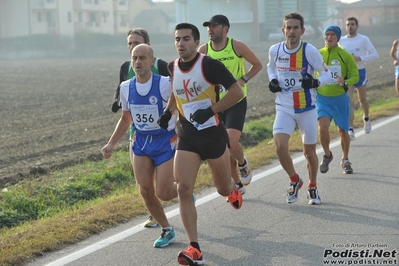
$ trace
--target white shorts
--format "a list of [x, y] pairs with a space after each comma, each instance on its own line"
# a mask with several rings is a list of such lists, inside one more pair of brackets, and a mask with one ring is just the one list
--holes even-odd
[[302, 137], [302, 143], [308, 145], [317, 144], [317, 113], [316, 108], [311, 110], [300, 113], [295, 113], [293, 109], [280, 106], [276, 104], [276, 115], [273, 127], [273, 134], [283, 133], [287, 134], [291, 136], [295, 129], [297, 124]]

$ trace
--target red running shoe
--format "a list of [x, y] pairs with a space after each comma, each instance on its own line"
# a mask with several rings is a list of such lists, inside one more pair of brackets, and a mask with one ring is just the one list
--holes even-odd
[[236, 209], [240, 209], [242, 205], [242, 195], [240, 191], [235, 187], [234, 188], [230, 195], [228, 197], [227, 195], [228, 201], [232, 206], [232, 207]]
[[178, 260], [179, 265], [187, 265], [191, 266], [198, 265], [203, 265], [203, 261], [202, 254], [198, 249], [190, 245], [186, 248], [186, 249], [179, 252], [177, 260]]

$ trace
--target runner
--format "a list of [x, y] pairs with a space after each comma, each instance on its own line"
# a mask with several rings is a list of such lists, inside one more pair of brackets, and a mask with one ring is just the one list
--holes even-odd
[[[236, 79], [238, 84], [243, 89], [244, 97], [238, 103], [221, 113], [221, 117], [227, 129], [230, 141], [230, 148], [232, 177], [237, 187], [243, 195], [245, 192], [245, 187], [251, 183], [252, 175], [248, 161], [239, 142], [244, 125], [247, 108], [247, 82], [255, 76], [262, 68], [262, 64], [253, 52], [244, 42], [227, 37], [228, 32], [230, 28], [230, 24], [228, 18], [223, 15], [215, 15], [210, 20], [203, 23], [203, 27], [207, 27], [210, 41], [200, 46], [198, 51], [222, 62], [233, 75]], [[226, 90], [221, 86], [220, 99], [226, 95]], [[248, 72], [245, 71], [244, 59], [250, 64]]]
[[332, 74], [331, 80], [328, 84], [317, 89], [317, 100], [316, 104], [318, 117], [319, 139], [324, 151], [324, 155], [320, 167], [320, 173], [326, 173], [329, 169], [329, 163], [332, 161], [333, 157], [329, 147], [330, 141], [330, 136], [329, 129], [332, 118], [337, 126], [341, 141], [342, 155], [340, 166], [344, 169], [344, 174], [353, 174], [352, 164], [349, 160], [350, 137], [348, 132], [349, 128], [350, 103], [348, 93], [348, 86], [352, 86], [359, 81], [359, 75], [355, 61], [349, 53], [338, 46], [338, 42], [341, 36], [341, 29], [337, 26], [329, 26], [324, 29], [324, 34], [325, 46], [319, 50], [325, 62], [329, 68]]
[[[242, 204], [242, 194], [235, 186], [231, 176], [230, 155], [228, 149], [229, 141], [227, 132], [218, 114], [234, 105], [237, 101], [243, 97], [243, 92], [236, 80], [223, 64], [218, 61], [197, 52], [200, 41], [200, 35], [197, 27], [188, 23], [180, 23], [175, 28], [175, 46], [180, 57], [167, 66], [172, 74], [173, 94], [168, 102], [166, 111], [160, 118], [159, 123], [164, 129], [167, 125], [168, 121], [177, 108], [179, 114], [178, 137], [177, 151], [175, 156], [174, 171], [178, 190], [180, 215], [189, 243], [187, 248], [178, 253], [178, 263], [182, 265], [203, 265], [203, 258], [198, 240], [196, 208], [191, 199], [198, 171], [203, 161], [206, 161], [211, 171], [215, 187], [220, 195], [227, 196], [231, 205], [236, 209], [240, 209]], [[221, 83], [228, 91], [225, 97], [218, 101], [219, 92], [216, 87]]]
[[[101, 150], [103, 155], [106, 159], [110, 158], [114, 146], [124, 135], [132, 123], [135, 131], [131, 147], [133, 155], [131, 159], [135, 178], [144, 203], [151, 215], [158, 221], [162, 228], [161, 236], [152, 244], [158, 248], [167, 246], [175, 240], [175, 233], [168, 221], [158, 197], [162, 200], [169, 201], [177, 196], [177, 188], [173, 174], [173, 162], [177, 137], [175, 131], [176, 117], [172, 116], [165, 129], [160, 128], [156, 121], [163, 112], [172, 90], [169, 78], [150, 72], [155, 60], [152, 48], [146, 44], [138, 44], [132, 51], [132, 66], [136, 74], [133, 78], [121, 83], [120, 99], [122, 106], [122, 113], [114, 131], [108, 142]], [[154, 188], [154, 180], [156, 185]]]
[[[269, 62], [267, 66], [268, 75], [270, 80], [269, 87], [270, 91], [276, 94], [276, 115], [273, 127], [273, 132], [275, 148], [281, 165], [288, 175], [290, 182], [287, 192], [286, 201], [289, 203], [295, 203], [298, 198], [298, 192], [303, 184], [303, 180], [299, 176], [295, 170], [289, 150], [289, 140], [297, 125], [302, 136], [303, 152], [306, 158], [309, 179], [308, 186], [308, 194], [309, 204], [320, 204], [321, 202], [317, 187], [317, 182], [318, 160], [316, 152], [317, 134], [317, 115], [315, 105], [317, 88], [326, 84], [331, 80], [331, 73], [323, 61], [319, 52], [313, 45], [301, 41], [301, 37], [305, 31], [303, 17], [297, 13], [288, 13], [284, 17], [282, 30], [286, 38], [286, 41], [271, 46], [269, 50]], [[317, 70], [320, 74], [319, 79], [314, 79]]]
[[367, 89], [366, 84], [368, 80], [366, 72], [366, 62], [378, 59], [379, 55], [371, 42], [367, 36], [357, 33], [359, 26], [358, 21], [355, 17], [351, 17], [346, 20], [346, 29], [348, 33], [347, 35], [342, 37], [339, 42], [339, 46], [348, 51], [356, 61], [359, 73], [359, 82], [353, 86], [349, 86], [348, 92], [351, 104], [350, 107], [350, 124], [349, 133], [351, 140], [356, 140], [355, 134], [353, 129], [354, 125], [354, 115], [353, 92], [356, 89], [360, 105], [363, 110], [363, 114], [364, 130], [366, 134], [370, 133], [372, 128], [369, 116], [369, 104], [367, 100]]

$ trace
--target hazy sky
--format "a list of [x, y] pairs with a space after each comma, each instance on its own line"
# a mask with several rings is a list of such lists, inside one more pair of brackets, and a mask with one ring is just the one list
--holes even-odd
[[350, 3], [359, 1], [361, 0], [339, 0], [342, 2], [346, 3]]
[[[350, 3], [358, 1], [361, 1], [359, 0], [340, 0], [341, 2]], [[154, 2], [171, 2], [174, 0], [151, 0]]]
[[[350, 3], [358, 1], [361, 1], [359, 0], [340, 0], [341, 2]], [[175, 0], [173, 0], [151, 0], [154, 2], [171, 2]]]

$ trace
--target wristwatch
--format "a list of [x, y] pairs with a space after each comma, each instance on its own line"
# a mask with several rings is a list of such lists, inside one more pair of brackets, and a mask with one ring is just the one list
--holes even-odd
[[241, 78], [246, 84], [249, 80], [249, 78], [245, 75], [244, 74]]
[[346, 81], [344, 83], [344, 87], [347, 87], [348, 85]]

